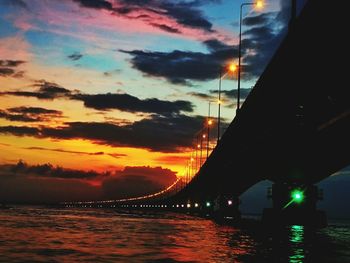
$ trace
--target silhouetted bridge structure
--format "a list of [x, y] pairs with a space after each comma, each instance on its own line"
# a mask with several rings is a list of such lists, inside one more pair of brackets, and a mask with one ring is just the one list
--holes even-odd
[[253, 185], [262, 180], [267, 179], [275, 183], [275, 192], [278, 196], [273, 197], [275, 207], [280, 207], [288, 201], [290, 188], [299, 188], [310, 195], [309, 203], [305, 200], [306, 206], [313, 207], [316, 201], [313, 184], [318, 182], [350, 164], [350, 91], [346, 80], [346, 76], [340, 68], [341, 56], [349, 51], [341, 49], [340, 40], [335, 40], [330, 33], [335, 28], [341, 26], [340, 21], [327, 19], [329, 15], [339, 13], [339, 6], [333, 6], [327, 1], [309, 0], [298, 18], [291, 22], [289, 32], [246, 100], [236, 117], [228, 128], [217, 146], [192, 182], [174, 198], [178, 200], [213, 200], [220, 195], [235, 199]]
[[[341, 40], [336, 41], [331, 33], [333, 29], [342, 25], [340, 19], [327, 19], [330, 13], [338, 13], [340, 7], [323, 0], [309, 0], [306, 4], [298, 18], [292, 21], [288, 33], [236, 116], [207, 160], [198, 173], [188, 185], [174, 196], [162, 201], [169, 208], [180, 209], [187, 206], [208, 212], [216, 210], [221, 215], [231, 217], [239, 217], [238, 205], [238, 197], [254, 184], [266, 179], [273, 181], [272, 197], [274, 208], [266, 211], [264, 216], [269, 220], [287, 220], [297, 221], [301, 216], [309, 222], [316, 220], [322, 223], [322, 214], [316, 211], [317, 190], [314, 184], [338, 171], [350, 164], [350, 99], [346, 76], [340, 65], [343, 54], [348, 51], [341, 48]], [[304, 202], [293, 201], [291, 194], [292, 189], [300, 190]], [[136, 205], [140, 202], [134, 201], [129, 204]], [[151, 198], [148, 203], [153, 203]]]

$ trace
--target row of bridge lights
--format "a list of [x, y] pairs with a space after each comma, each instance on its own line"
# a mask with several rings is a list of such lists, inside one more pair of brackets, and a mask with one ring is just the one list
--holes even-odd
[[[169, 208], [188, 208], [188, 209], [192, 207], [191, 203], [186, 203], [188, 204], [175, 204], [171, 205], [163, 204], [154, 205], [146, 204], [137, 205], [135, 204], [131, 205], [125, 204], [127, 205], [121, 205], [120, 207], [125, 208]], [[291, 201], [286, 205], [286, 207], [293, 203], [293, 202], [299, 204], [303, 202], [305, 197], [303, 191], [299, 189], [295, 189], [290, 192]], [[92, 208], [92, 205], [80, 204], [82, 208]], [[232, 206], [233, 204], [233, 200], [229, 199], [228, 201], [227, 199], [227, 206]], [[205, 202], [205, 207], [209, 208], [212, 204], [208, 201]], [[68, 208], [71, 207], [75, 207], [77, 204], [76, 205], [72, 204], [68, 204], [64, 207]], [[199, 208], [199, 203], [194, 203], [193, 206], [195, 208]], [[102, 203], [97, 205], [98, 209], [103, 207]], [[119, 207], [118, 205], [112, 205], [109, 207], [114, 208]]]
[[[255, 10], [262, 10], [265, 6], [265, 2], [262, 0], [256, 0], [258, 1], [242, 3], [240, 7], [240, 12], [239, 35], [239, 45], [238, 64], [232, 63], [225, 67], [225, 72], [222, 70], [220, 70], [219, 82], [218, 97], [218, 102], [217, 100], [218, 107], [217, 130], [217, 144], [220, 139], [220, 118], [220, 108], [222, 103], [221, 96], [221, 80], [229, 73], [233, 74], [237, 71], [237, 106], [236, 110], [238, 114], [240, 107], [240, 90], [241, 68], [241, 61], [242, 27], [242, 15], [243, 7], [246, 6], [253, 5]], [[213, 121], [210, 116], [210, 101], [209, 104], [209, 109], [207, 121], [207, 134], [201, 134], [201, 142], [196, 144], [195, 153], [196, 158], [195, 160], [192, 153], [190, 160], [188, 164], [189, 175], [186, 178], [185, 182], [188, 183], [192, 180], [193, 177], [200, 169], [202, 165], [202, 157], [203, 139], [207, 139], [206, 154], [206, 158], [208, 158], [210, 146], [210, 128], [213, 124]], [[200, 149], [199, 166], [197, 166], [198, 162], [197, 152]], [[196, 159], [196, 168], [193, 172], [193, 163]]]
[[[194, 207], [194, 208], [198, 208], [200, 207], [199, 203], [195, 203], [192, 205], [191, 203], [187, 203], [185, 204], [181, 204], [165, 205], [167, 204], [157, 205], [142, 204], [140, 205], [123, 205], [120, 207], [127, 208], [139, 208], [137, 207], [144, 208], [184, 208], [189, 208], [187, 209]], [[205, 201], [205, 207], [209, 208], [210, 207], [212, 206], [211, 202], [207, 201], [206, 203]], [[233, 205], [233, 201], [231, 200], [227, 200], [227, 206], [231, 206]]]
[[[221, 68], [219, 79], [218, 100], [217, 102], [218, 106], [217, 129], [217, 144], [220, 139], [220, 108], [222, 103], [221, 96], [221, 80], [229, 73], [233, 74], [237, 72], [237, 80], [238, 85], [237, 90], [237, 113], [240, 107], [240, 91], [241, 61], [241, 57], [242, 15], [242, 10], [244, 6], [254, 5], [254, 9], [258, 10], [262, 10], [266, 3], [262, 0], [258, 0], [253, 2], [242, 3], [240, 9], [240, 21], [239, 25], [240, 29], [239, 38], [239, 45], [238, 64], [232, 63], [225, 67], [225, 73]], [[200, 131], [200, 145], [197, 137], [197, 143], [195, 149], [195, 154], [196, 158], [195, 160], [192, 152], [191, 157], [186, 168], [187, 172], [185, 179], [185, 184], [187, 184], [192, 180], [194, 176], [201, 168], [202, 164], [202, 160], [203, 140], [207, 139], [206, 148], [206, 159], [208, 158], [210, 149], [211, 149], [210, 144], [210, 129], [214, 122], [211, 118], [210, 113], [210, 101], [209, 104], [209, 108], [208, 117], [206, 122], [206, 126]], [[109, 200], [102, 203], [108, 203], [118, 201], [129, 201], [152, 198], [153, 197], [167, 192], [177, 185], [179, 178], [173, 185], [165, 190], [155, 194], [136, 198], [132, 198], [120, 200]], [[88, 203], [90, 204], [96, 202], [75, 202], [67, 204], [70, 205], [74, 203], [79, 205]], [[193, 170], [193, 162], [196, 161], [196, 166]], [[203, 130], [207, 127], [207, 133], [203, 133]], [[200, 150], [200, 156], [198, 156], [198, 150]]]

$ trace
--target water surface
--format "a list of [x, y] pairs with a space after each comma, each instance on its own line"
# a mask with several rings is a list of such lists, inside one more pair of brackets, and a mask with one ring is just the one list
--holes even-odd
[[331, 222], [329, 227], [318, 231], [307, 229], [301, 226], [293, 226], [277, 231], [268, 232], [257, 225], [253, 227], [238, 227], [219, 225], [210, 220], [194, 217], [189, 215], [170, 213], [123, 213], [111, 210], [95, 209], [57, 209], [38, 207], [15, 207], [11, 209], [0, 210], [0, 262], [7, 262], [350, 262], [350, 234], [348, 221], [337, 221]]

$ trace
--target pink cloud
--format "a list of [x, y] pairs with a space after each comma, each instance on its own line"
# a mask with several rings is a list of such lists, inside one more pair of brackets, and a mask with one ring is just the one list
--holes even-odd
[[[136, 44], [124, 40], [111, 38], [108, 32], [127, 35], [136, 36], [139, 34], [161, 35], [179, 38], [184, 38], [203, 41], [210, 38], [214, 38], [222, 40], [230, 38], [229, 34], [222, 30], [218, 30], [211, 32], [206, 32], [200, 29], [191, 28], [178, 23], [176, 20], [159, 12], [155, 12], [151, 10], [138, 9], [127, 15], [119, 15], [108, 10], [81, 8], [77, 3], [66, 1], [49, 5], [44, 1], [37, 1], [35, 7], [40, 16], [32, 15], [31, 19], [27, 14], [23, 16], [19, 16], [14, 19], [14, 25], [24, 31], [31, 30], [40, 30], [35, 24], [35, 19], [49, 26], [45, 30], [52, 32], [52, 33], [74, 37], [101, 45], [105, 48], [108, 48], [117, 42], [119, 48]], [[173, 29], [178, 31], [182, 34], [175, 34], [170, 32]], [[163, 29], [169, 28], [169, 32]]]

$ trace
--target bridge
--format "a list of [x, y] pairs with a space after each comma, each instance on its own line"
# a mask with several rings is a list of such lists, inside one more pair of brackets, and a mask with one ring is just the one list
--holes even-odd
[[339, 13], [340, 7], [323, 0], [308, 0], [300, 15], [291, 21], [288, 33], [234, 119], [207, 160], [189, 184], [176, 194], [159, 202], [159, 198], [150, 197], [146, 200], [131, 200], [127, 202], [116, 202], [117, 206], [151, 207], [156, 206], [176, 209], [187, 208], [199, 209], [205, 212], [232, 218], [239, 218], [239, 196], [252, 186], [262, 180], [268, 179], [274, 183], [271, 193], [273, 208], [265, 211], [264, 218], [270, 222], [285, 221], [299, 222], [302, 217], [302, 223], [311, 223], [315, 220], [324, 225], [324, 215], [315, 209], [319, 191], [314, 184], [338, 171], [350, 164], [349, 150], [350, 146], [350, 93], [346, 83], [346, 75], [340, 64], [348, 49], [342, 41], [343, 35], [336, 36], [332, 33], [335, 27], [344, 27], [341, 16], [331, 20], [326, 18], [332, 13]]

